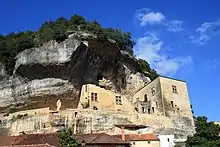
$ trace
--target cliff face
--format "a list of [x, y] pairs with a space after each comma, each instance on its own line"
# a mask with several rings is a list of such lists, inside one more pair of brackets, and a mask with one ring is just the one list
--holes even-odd
[[7, 112], [5, 111], [13, 108], [13, 111], [45, 107], [55, 108], [57, 99], [62, 99], [62, 108], [75, 108], [78, 103], [80, 89], [82, 85], [88, 83], [99, 84], [100, 79], [104, 78], [109, 80], [108, 89], [129, 96], [142, 86], [150, 81], [150, 79], [137, 72], [140, 71], [136, 59], [130, 56], [125, 52], [120, 51], [116, 44], [109, 41], [99, 41], [92, 39], [85, 41], [81, 41], [74, 36], [72, 36], [61, 43], [58, 43], [54, 41], [51, 41], [41, 47], [29, 49], [19, 53], [16, 57], [16, 63], [12, 77], [7, 75], [4, 69], [4, 65], [0, 64], [0, 112]]

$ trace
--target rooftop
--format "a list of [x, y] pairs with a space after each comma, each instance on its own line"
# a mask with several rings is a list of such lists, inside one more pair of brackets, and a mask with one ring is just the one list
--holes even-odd
[[[154, 134], [128, 134], [126, 135], [125, 136], [125, 140], [128, 141], [159, 141], [159, 138]], [[121, 138], [121, 135], [114, 135], [115, 137], [120, 138]]]
[[129, 144], [129, 142], [124, 141], [116, 137], [109, 135], [105, 133], [92, 133], [88, 134], [84, 134], [78, 135], [74, 135], [75, 138], [79, 144], [83, 143], [90, 144]]

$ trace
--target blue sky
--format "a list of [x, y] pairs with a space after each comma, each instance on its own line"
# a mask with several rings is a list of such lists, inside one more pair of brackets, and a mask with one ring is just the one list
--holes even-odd
[[161, 0], [141, 0], [137, 1], [127, 0], [113, 0], [109, 1], [97, 0], [88, 1], [82, 0], [22, 0], [18, 1], [14, 0], [6, 0], [0, 2], [0, 34], [6, 34], [10, 32], [21, 31], [29, 29], [35, 30], [39, 28], [40, 24], [47, 20], [53, 20], [60, 16], [69, 17], [75, 13], [77, 13], [89, 20], [97, 20], [105, 27], [113, 27], [122, 29], [124, 31], [128, 31], [132, 33], [134, 39], [137, 43], [134, 49], [136, 56], [145, 59], [160, 73], [164, 75], [186, 80], [188, 84], [188, 88], [195, 115], [205, 115], [211, 120], [215, 120], [220, 121], [220, 115], [217, 114], [220, 112], [220, 86], [218, 85], [220, 81], [220, 43], [219, 39], [220, 35], [220, 11], [219, 9], [220, 1], [216, 0], [187, 0], [181, 1], [171, 0], [167, 1]]

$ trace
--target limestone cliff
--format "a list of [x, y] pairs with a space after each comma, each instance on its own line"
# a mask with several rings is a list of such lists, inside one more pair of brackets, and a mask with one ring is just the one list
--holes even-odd
[[75, 108], [78, 103], [80, 89], [82, 85], [88, 83], [99, 84], [99, 79], [104, 78], [109, 80], [111, 84], [109, 84], [109, 89], [128, 96], [134, 93], [138, 89], [151, 80], [138, 72], [141, 71], [140, 70], [136, 60], [128, 54], [120, 50], [114, 42], [110, 41], [100, 41], [93, 38], [87, 39], [82, 39], [75, 35], [70, 35], [69, 38], [60, 43], [55, 41], [51, 41], [38, 48], [27, 49], [19, 53], [16, 57], [16, 64], [12, 76], [7, 75], [4, 69], [4, 65], [0, 64], [0, 112], [15, 111], [45, 107], [55, 108], [57, 99], [62, 99], [62, 108]]

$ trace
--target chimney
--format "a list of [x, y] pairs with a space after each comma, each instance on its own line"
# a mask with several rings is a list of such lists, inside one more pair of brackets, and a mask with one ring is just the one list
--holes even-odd
[[122, 140], [125, 141], [125, 135], [124, 126], [121, 126], [122, 136]]

